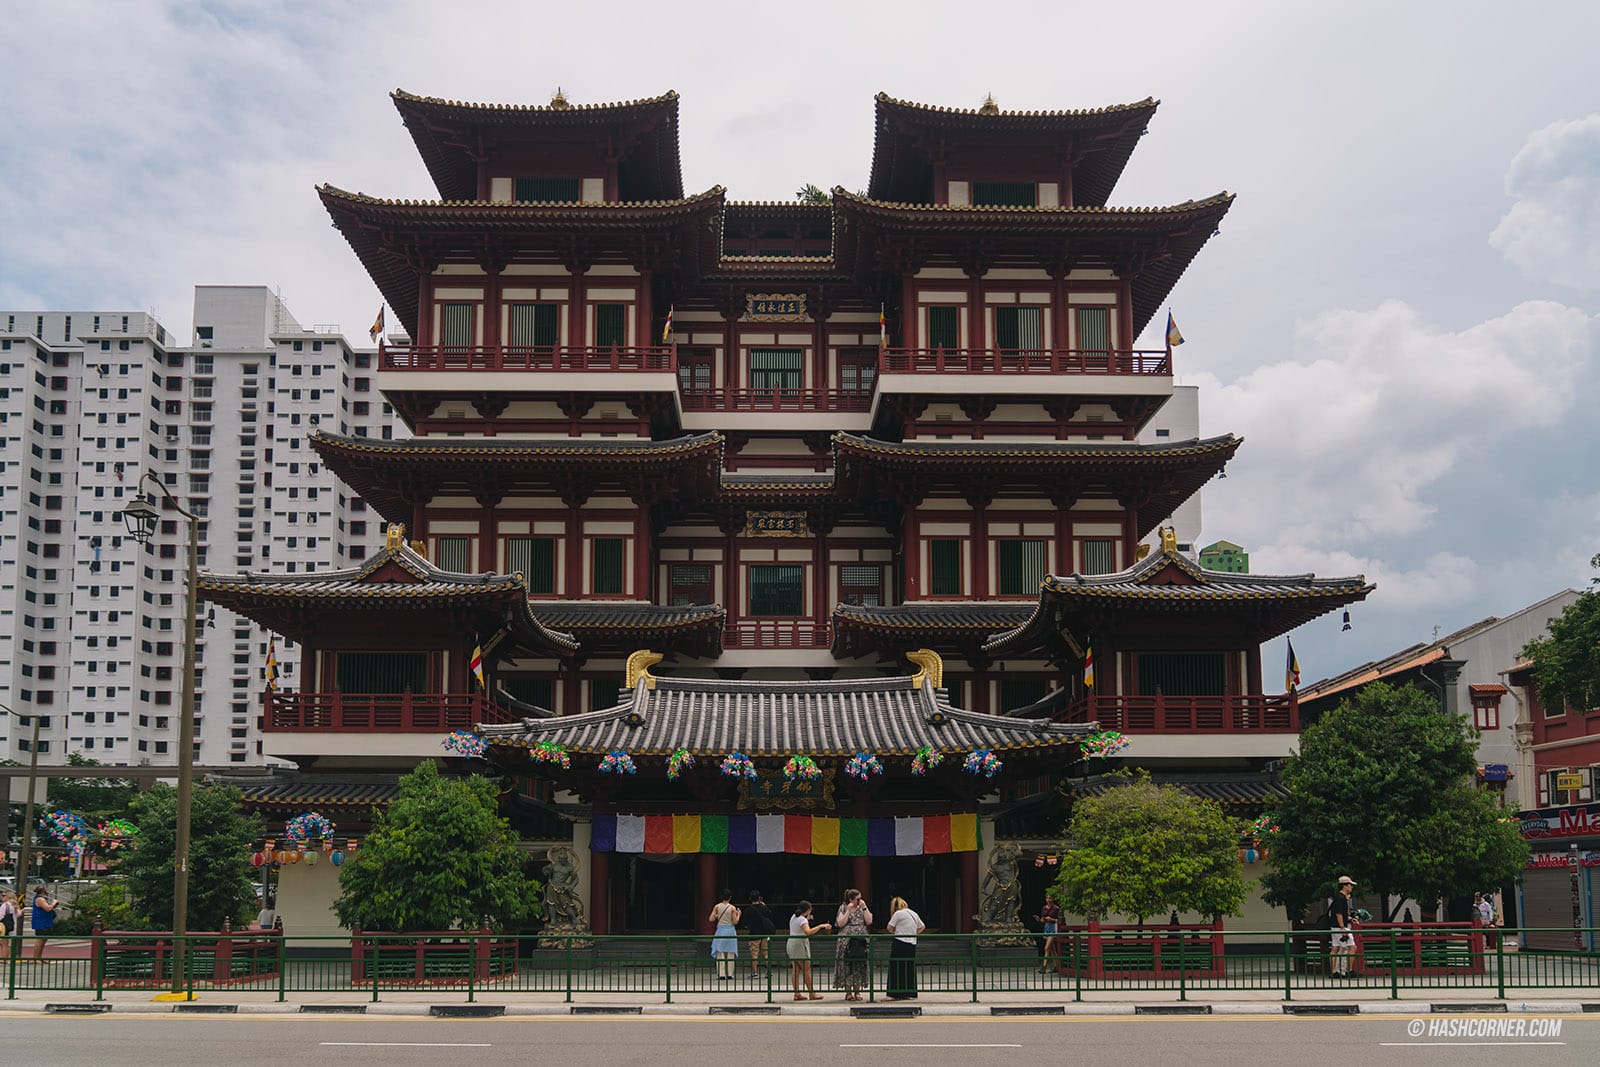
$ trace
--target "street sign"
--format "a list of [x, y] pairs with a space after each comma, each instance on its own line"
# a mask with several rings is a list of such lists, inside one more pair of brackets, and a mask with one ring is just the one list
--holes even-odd
[[1583, 775], [1579, 772], [1558, 772], [1555, 776], [1555, 788], [1559, 790], [1575, 790], [1583, 788]]

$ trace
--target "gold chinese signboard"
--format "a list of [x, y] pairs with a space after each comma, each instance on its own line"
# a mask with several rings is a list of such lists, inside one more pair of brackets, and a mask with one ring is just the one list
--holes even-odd
[[781, 810], [810, 809], [831, 810], [834, 806], [834, 768], [824, 768], [822, 774], [810, 781], [785, 779], [780, 769], [770, 768], [758, 768], [758, 778], [753, 781], [741, 778], [739, 782], [737, 808], [741, 810], [756, 809], [776, 809]]
[[753, 511], [747, 513], [745, 536], [758, 537], [806, 537], [810, 535], [805, 512]]
[[746, 295], [746, 312], [741, 321], [752, 322], [800, 322], [809, 321], [806, 306], [806, 295], [802, 293], [780, 294], [768, 293]]

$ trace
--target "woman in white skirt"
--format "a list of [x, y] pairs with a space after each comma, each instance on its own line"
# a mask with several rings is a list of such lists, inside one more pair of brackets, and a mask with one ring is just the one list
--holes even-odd
[[731, 904], [731, 890], [724, 889], [719, 896], [719, 901], [712, 910], [708, 918], [715, 930], [711, 948], [713, 957], [717, 960], [718, 980], [731, 980], [734, 976], [735, 965], [738, 953], [738, 940], [735, 927], [740, 918], [741, 912], [739, 908]]
[[807, 996], [800, 992], [802, 979], [810, 1000], [822, 1000], [822, 996], [815, 993], [812, 983], [810, 936], [832, 929], [829, 923], [812, 926], [809, 921], [813, 912], [813, 905], [808, 901], [803, 900], [797, 903], [789, 928], [790, 935], [786, 943], [786, 951], [791, 963], [791, 984], [796, 1002], [806, 1000]]

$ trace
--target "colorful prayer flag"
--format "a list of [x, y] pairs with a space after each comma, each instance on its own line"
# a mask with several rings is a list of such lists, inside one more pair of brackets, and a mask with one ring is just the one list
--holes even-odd
[[1174, 347], [1184, 343], [1184, 339], [1177, 327], [1170, 309], [1166, 331], [1166, 342], [1169, 347]]
[[474, 646], [469, 664], [470, 669], [480, 688], [486, 690], [486, 684], [483, 663], [483, 655], [481, 645], [481, 640], [477, 640]]
[[636, 815], [594, 814], [589, 845], [593, 851], [646, 854], [727, 853], [739, 854], [766, 853], [854, 856], [911, 856], [980, 851], [977, 815], [971, 812], [945, 815], [890, 818], [844, 818], [803, 815]]
[[1083, 682], [1086, 690], [1093, 691], [1095, 684], [1095, 670], [1092, 649], [1092, 645], [1085, 647], [1083, 675]]
[[661, 342], [664, 344], [671, 343], [673, 334], [673, 313], [675, 309], [675, 305], [671, 305], [666, 316], [662, 333]]
[[275, 645], [275, 637], [269, 637], [269, 642], [264, 673], [267, 692], [275, 692], [278, 688], [278, 664]]
[[1296, 692], [1301, 679], [1300, 666], [1292, 646], [1292, 641], [1286, 638], [1287, 650], [1286, 664], [1285, 687], [1286, 692], [1291, 694]]
[[377, 342], [384, 331], [385, 325], [385, 306], [380, 303], [380, 309], [369, 331], [370, 338], [373, 342]]
[[879, 318], [880, 336], [880, 348], [886, 348], [888, 344], [887, 323], [884, 304], [880, 302], [880, 314]]

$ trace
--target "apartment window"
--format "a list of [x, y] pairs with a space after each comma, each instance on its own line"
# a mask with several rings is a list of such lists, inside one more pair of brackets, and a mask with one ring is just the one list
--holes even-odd
[[1031, 182], [974, 181], [971, 186], [971, 201], [974, 206], [1037, 206], [1037, 185]]
[[625, 542], [624, 538], [607, 537], [594, 539], [591, 543], [592, 559], [591, 592], [595, 594], [620, 594], [624, 592], [624, 556]]
[[[523, 573], [529, 594], [555, 594], [555, 568], [556, 548], [554, 539], [547, 537], [511, 537], [506, 540], [506, 568], [509, 573]], [[357, 524], [352, 522], [352, 532]]]
[[559, 305], [552, 303], [513, 303], [510, 308], [510, 344], [514, 349], [523, 350], [531, 348], [550, 349], [559, 344]]
[[868, 606], [878, 606], [882, 604], [883, 571], [881, 567], [876, 565], [847, 564], [840, 567], [840, 598], [843, 603]]
[[928, 347], [936, 349], [940, 348], [954, 349], [962, 347], [960, 340], [960, 316], [959, 309], [953, 306], [931, 306], [927, 310]]
[[1477, 686], [1472, 686], [1471, 698], [1474, 711], [1475, 727], [1481, 731], [1499, 729], [1499, 711], [1502, 693], [1498, 692], [1480, 692]]
[[935, 539], [928, 542], [930, 569], [930, 582], [929, 595], [934, 596], [959, 596], [963, 594], [961, 541], [954, 539]]
[[713, 568], [707, 564], [674, 564], [669, 567], [669, 602], [673, 605], [709, 604], [714, 602]]
[[749, 384], [751, 389], [762, 390], [774, 390], [779, 389], [796, 390], [801, 387], [803, 370], [803, 350], [796, 348], [752, 348], [749, 353]]
[[995, 343], [998, 348], [1005, 351], [1036, 351], [1043, 348], [1043, 324], [1042, 309], [1035, 307], [999, 307], [994, 310]]
[[627, 330], [627, 304], [597, 304], [594, 311], [595, 317], [595, 345], [604, 348], [627, 346], [629, 340]]
[[1046, 545], [1042, 539], [1006, 539], [997, 542], [998, 578], [998, 593], [1003, 596], [1032, 595], [1037, 593], [1045, 573]]
[[749, 587], [749, 615], [754, 616], [798, 616], [804, 614], [804, 568], [798, 565], [756, 565], [748, 567]]
[[516, 177], [513, 184], [514, 199], [519, 202], [539, 202], [572, 203], [579, 202], [581, 197], [581, 179], [561, 177]]
[[470, 347], [476, 343], [475, 319], [475, 304], [467, 302], [447, 302], [441, 306], [441, 343], [448, 347]]
[[464, 536], [440, 536], [436, 541], [437, 566], [443, 570], [461, 573], [470, 570], [470, 556], [471, 538]]
[[1086, 575], [1097, 575], [1110, 574], [1116, 571], [1116, 551], [1115, 540], [1110, 538], [1091, 538], [1082, 541], [1082, 573]]
[[1081, 351], [1108, 351], [1111, 347], [1110, 318], [1110, 309], [1105, 307], [1080, 307], [1074, 309], [1076, 330], [1076, 348]]

